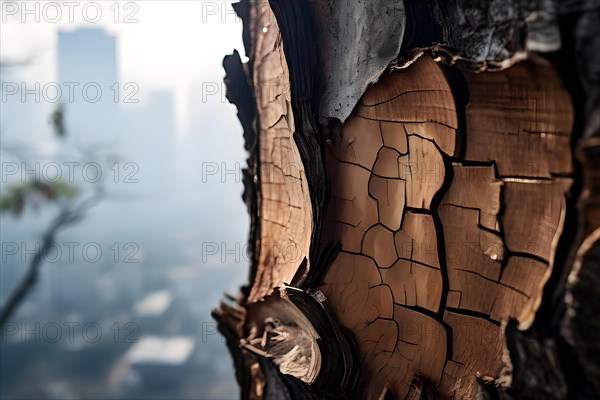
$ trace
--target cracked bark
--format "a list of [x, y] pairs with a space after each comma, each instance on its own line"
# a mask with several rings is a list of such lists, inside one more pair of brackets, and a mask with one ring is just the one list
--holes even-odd
[[242, 398], [330, 398], [423, 399], [519, 398], [546, 399], [596, 398], [600, 393], [597, 316], [600, 210], [599, 38], [591, 21], [600, 11], [594, 1], [573, 1], [559, 4], [549, 0], [477, 3], [469, 1], [369, 1], [351, 5], [341, 1], [244, 0], [234, 7], [244, 22], [243, 35], [249, 62], [243, 65], [237, 52], [225, 59], [229, 100], [237, 106], [249, 154], [244, 196], [251, 218], [249, 243], [253, 254], [248, 285], [237, 298], [215, 310], [214, 315], [233, 355]]

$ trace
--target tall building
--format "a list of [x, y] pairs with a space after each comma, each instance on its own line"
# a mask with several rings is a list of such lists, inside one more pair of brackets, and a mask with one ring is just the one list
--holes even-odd
[[65, 113], [65, 118], [67, 133], [81, 145], [86, 147], [101, 144], [109, 145], [114, 144], [118, 141], [120, 120], [119, 105], [127, 95], [124, 83], [119, 82], [117, 68], [116, 38], [101, 29], [90, 29], [86, 28], [68, 32], [62, 31], [58, 33], [58, 75], [62, 93], [61, 99]]

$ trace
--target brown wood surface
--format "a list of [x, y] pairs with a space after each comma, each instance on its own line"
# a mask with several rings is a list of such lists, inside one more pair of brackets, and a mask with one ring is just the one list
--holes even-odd
[[[250, 247], [253, 253], [249, 287], [237, 298], [238, 307], [223, 306], [214, 312], [234, 357], [243, 398], [289, 399], [354, 398], [401, 400], [497, 398], [502, 400], [588, 398], [590, 383], [598, 390], [597, 341], [594, 297], [597, 293], [597, 234], [600, 223], [598, 112], [597, 28], [591, 21], [600, 11], [584, 12], [591, 2], [555, 6], [546, 1], [479, 4], [435, 1], [425, 7], [420, 1], [347, 3], [340, 1], [243, 0], [234, 8], [244, 21], [244, 42], [249, 61], [243, 65], [235, 53], [226, 66], [228, 84], [254, 88], [251, 98], [235, 98], [250, 155], [243, 196], [251, 214]], [[591, 235], [596, 239], [593, 252], [579, 257], [564, 289], [579, 243]], [[578, 151], [582, 169], [573, 170], [573, 144], [585, 130]]]
[[255, 65], [253, 79], [258, 111], [259, 152], [260, 168], [259, 227], [258, 264], [249, 299], [254, 302], [271, 293], [272, 289], [286, 283], [290, 283], [304, 257], [308, 257], [313, 221], [307, 181], [300, 155], [292, 137], [295, 127], [290, 95], [289, 71], [285, 58], [278, 25], [267, 0], [251, 8], [251, 32], [253, 36]]
[[[497, 377], [502, 369], [502, 323], [510, 316], [518, 318], [523, 325], [529, 323], [550, 270], [556, 238], [560, 235], [564, 216], [564, 193], [570, 185], [571, 156], [562, 148], [568, 145], [572, 114], [569, 97], [551, 68], [527, 60], [503, 72], [464, 73], [470, 97], [465, 110], [456, 102], [443, 66], [424, 56], [406, 70], [394, 72], [369, 89], [328, 149], [327, 166], [331, 200], [327, 212], [325, 241], [340, 240], [342, 247], [320, 287], [343, 325], [352, 331], [358, 345], [367, 384], [366, 398], [377, 398], [388, 390], [398, 399], [412, 396], [416, 376], [432, 383], [443, 395], [454, 398], [475, 398], [477, 375]], [[462, 114], [466, 125], [458, 125]]]

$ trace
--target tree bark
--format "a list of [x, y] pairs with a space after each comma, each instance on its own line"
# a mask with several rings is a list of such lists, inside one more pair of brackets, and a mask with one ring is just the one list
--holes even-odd
[[234, 359], [242, 398], [495, 399], [579, 399], [600, 397], [600, 343], [598, 314], [600, 269], [600, 32], [600, 5], [595, 1], [431, 1], [245, 0], [233, 6], [244, 22], [243, 38], [249, 62], [243, 64], [237, 51], [224, 59], [229, 100], [237, 106], [249, 154], [244, 196], [251, 218], [249, 241], [252, 252], [249, 281], [239, 297], [213, 311]]

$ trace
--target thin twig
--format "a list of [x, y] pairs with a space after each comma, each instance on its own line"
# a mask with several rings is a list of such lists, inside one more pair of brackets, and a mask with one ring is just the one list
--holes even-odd
[[103, 195], [102, 189], [98, 189], [95, 194], [78, 205], [64, 208], [55, 219], [49, 228], [43, 236], [43, 245], [36, 253], [27, 270], [17, 287], [12, 293], [4, 306], [0, 310], [0, 331], [2, 331], [5, 324], [24, 300], [29, 292], [37, 281], [44, 256], [54, 242], [55, 237], [59, 230], [64, 228], [76, 222], [82, 218], [86, 211], [98, 203], [101, 199]]

